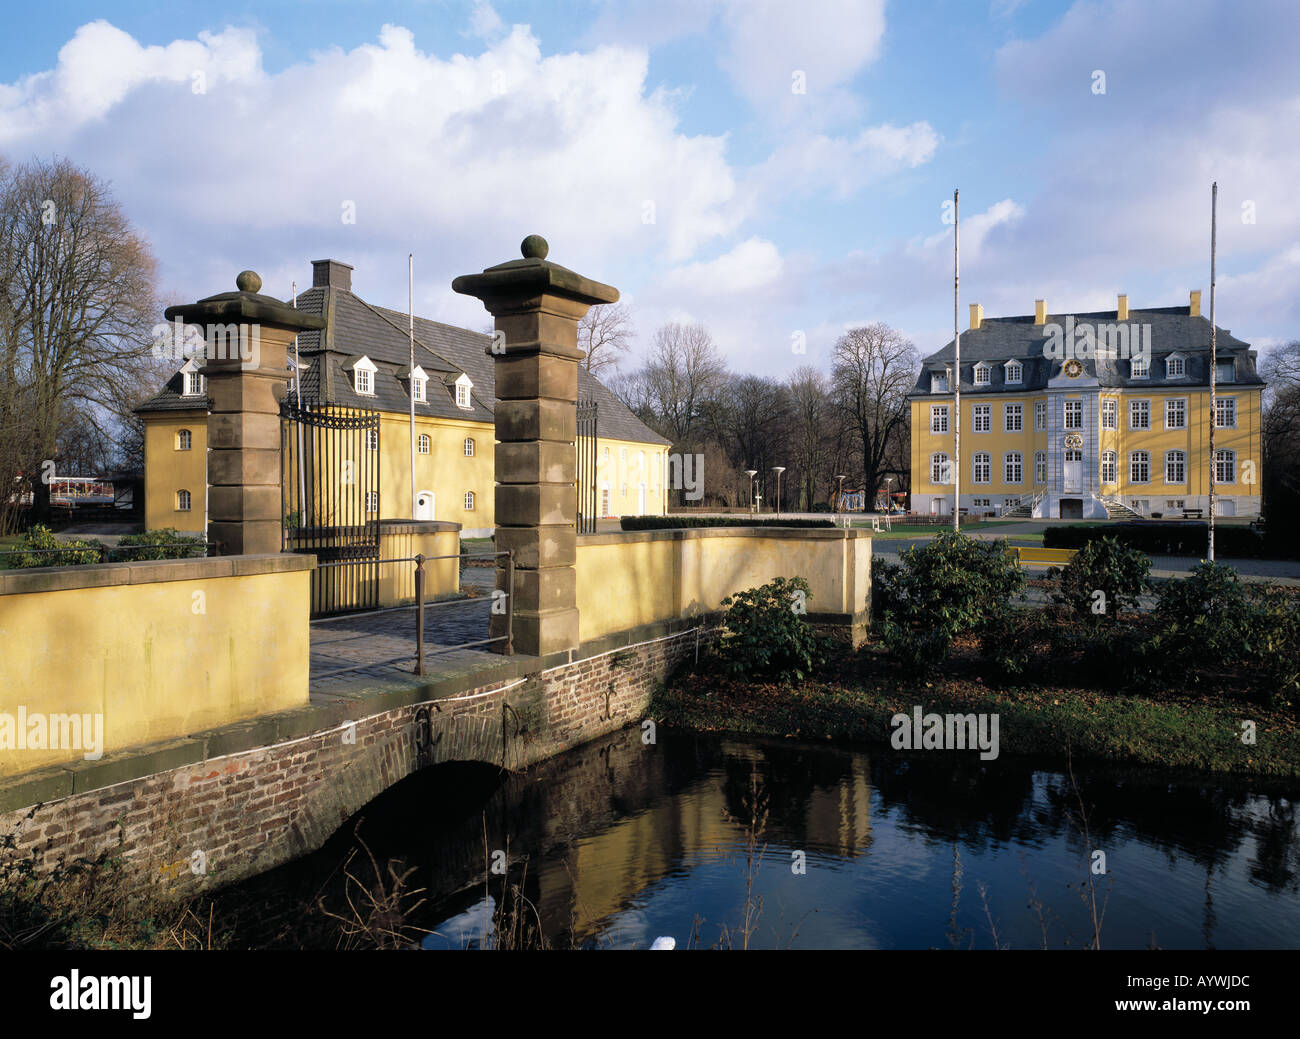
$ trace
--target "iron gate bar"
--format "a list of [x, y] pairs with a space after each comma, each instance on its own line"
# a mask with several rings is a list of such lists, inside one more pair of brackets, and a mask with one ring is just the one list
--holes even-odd
[[598, 498], [596, 479], [598, 472], [598, 402], [588, 399], [576, 402], [577, 417], [575, 450], [576, 456], [576, 473], [575, 490], [577, 498], [577, 514], [576, 529], [579, 534], [594, 533], [596, 529]]

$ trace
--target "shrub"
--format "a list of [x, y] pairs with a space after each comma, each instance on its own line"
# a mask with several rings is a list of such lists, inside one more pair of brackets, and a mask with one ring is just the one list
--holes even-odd
[[753, 518], [746, 516], [693, 516], [670, 515], [666, 516], [627, 516], [620, 520], [622, 530], [627, 531], [682, 528], [775, 526], [786, 527], [834, 527], [832, 520], [804, 519]]
[[824, 642], [806, 620], [806, 604], [811, 595], [806, 579], [781, 577], [761, 586], [737, 593], [724, 599], [720, 605], [727, 608], [716, 652], [725, 670], [739, 677], [761, 676], [786, 680], [790, 677], [802, 679], [821, 663], [825, 655]]
[[1045, 655], [1044, 645], [1051, 639], [1042, 610], [1031, 609], [1010, 609], [1001, 612], [989, 621], [980, 635], [980, 654], [992, 663], [1001, 676], [1011, 679], [1023, 678], [1035, 671]]
[[[165, 528], [127, 536], [120, 539], [119, 547], [132, 549], [124, 552], [112, 551], [109, 557], [114, 561], [157, 560], [196, 557], [206, 555], [206, 545], [203, 538], [182, 535], [173, 528]], [[135, 546], [150, 546], [142, 549]]]
[[816, 502], [811, 507], [810, 511], [819, 513], [824, 512], [828, 513], [833, 511], [831, 505], [826, 502]]
[[[1166, 522], [1138, 521], [1099, 525], [1050, 526], [1044, 532], [1044, 548], [1079, 548], [1093, 540], [1110, 537], [1136, 549], [1152, 554], [1180, 555], [1201, 558], [1206, 553], [1208, 544], [1208, 524], [1200, 521]], [[1284, 543], [1279, 537], [1267, 542], [1264, 536], [1247, 527], [1218, 525], [1216, 529], [1216, 552], [1226, 557], [1249, 558], [1296, 558], [1298, 548], [1294, 542]]]
[[28, 568], [79, 565], [100, 562], [102, 545], [98, 542], [78, 540], [60, 541], [47, 526], [36, 524], [23, 535], [21, 548], [26, 551], [18, 555], [8, 557], [10, 568]]
[[1005, 540], [981, 541], [956, 532], [943, 532], [923, 546], [914, 546], [903, 553], [899, 564], [885, 564], [872, 571], [885, 645], [902, 661], [928, 666], [941, 662], [954, 638], [982, 631], [1009, 608], [1010, 600], [1024, 588], [1024, 576], [1006, 551]]
[[1111, 537], [1087, 541], [1064, 569], [1053, 567], [1047, 573], [1048, 580], [1056, 580], [1056, 587], [1051, 594], [1054, 601], [1069, 608], [1077, 617], [1095, 623], [1104, 616], [1114, 623], [1120, 613], [1136, 608], [1138, 596], [1149, 590], [1150, 560], [1146, 554]]

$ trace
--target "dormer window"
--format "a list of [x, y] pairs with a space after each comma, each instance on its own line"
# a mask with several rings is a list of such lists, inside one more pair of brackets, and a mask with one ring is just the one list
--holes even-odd
[[1131, 377], [1134, 379], [1145, 379], [1149, 378], [1149, 359], [1136, 357], [1131, 360]]
[[948, 378], [946, 373], [931, 373], [931, 391], [935, 393], [943, 393], [948, 391]]
[[403, 368], [399, 373], [399, 378], [407, 380], [409, 388], [409, 392], [414, 402], [423, 403], [427, 402], [427, 388], [428, 376], [421, 366], [417, 365], [411, 372]]
[[973, 379], [974, 385], [989, 385], [991, 381], [991, 367], [982, 361], [975, 366]]
[[472, 407], [471, 391], [472, 383], [468, 376], [463, 372], [458, 374], [445, 376], [444, 380], [451, 391], [456, 405], [461, 408], [468, 409]]
[[1227, 361], [1216, 361], [1215, 370], [1215, 379], [1216, 383], [1229, 383], [1235, 381], [1235, 366], [1233, 361], [1229, 360]]
[[202, 396], [206, 391], [206, 379], [200, 372], [198, 362], [192, 358], [181, 368], [182, 384], [182, 395], [188, 397]]
[[344, 365], [345, 370], [351, 370], [353, 389], [358, 395], [375, 396], [375, 374], [378, 368], [365, 355], [349, 359]]
[[412, 396], [414, 401], [419, 402], [426, 402], [427, 398], [426, 388], [427, 380], [422, 378], [412, 379]]
[[1166, 378], [1172, 379], [1185, 377], [1185, 360], [1183, 356], [1179, 354], [1173, 354], [1166, 358], [1165, 362], [1166, 372]]
[[1018, 384], [1022, 382], [1022, 365], [1017, 361], [1012, 360], [1007, 362], [1005, 366], [1005, 381], [1009, 384]]
[[470, 390], [468, 385], [459, 382], [456, 386], [456, 402], [458, 407], [466, 408], [470, 408]]

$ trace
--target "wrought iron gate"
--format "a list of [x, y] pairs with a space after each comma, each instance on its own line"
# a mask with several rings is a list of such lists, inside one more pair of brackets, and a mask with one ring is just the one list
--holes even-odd
[[317, 555], [318, 567], [311, 574], [311, 615], [315, 617], [352, 610], [376, 608], [378, 601], [379, 519], [379, 412], [336, 405], [301, 403], [290, 394], [281, 405], [281, 430], [283, 550]]
[[577, 405], [577, 429], [576, 450], [577, 478], [576, 482], [577, 502], [577, 534], [594, 533], [598, 516], [597, 459], [597, 402], [593, 400], [578, 400]]

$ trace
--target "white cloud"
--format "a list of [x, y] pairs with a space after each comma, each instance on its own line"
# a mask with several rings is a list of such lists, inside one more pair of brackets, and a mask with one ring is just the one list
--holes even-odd
[[772, 242], [753, 236], [712, 261], [688, 264], [668, 272], [663, 279], [663, 287], [674, 292], [683, 292], [704, 297], [745, 293], [765, 288], [780, 279], [784, 266], [779, 250]]
[[473, 36], [485, 39], [489, 39], [498, 35], [503, 30], [504, 25], [499, 15], [487, 0], [476, 0], [470, 16], [469, 31]]

